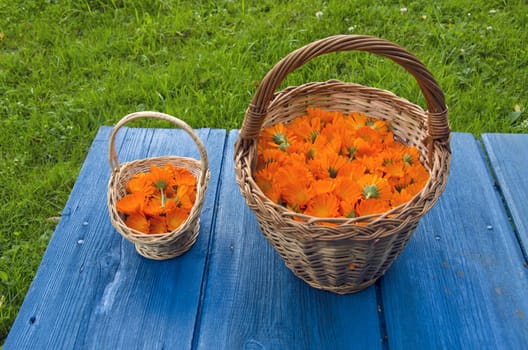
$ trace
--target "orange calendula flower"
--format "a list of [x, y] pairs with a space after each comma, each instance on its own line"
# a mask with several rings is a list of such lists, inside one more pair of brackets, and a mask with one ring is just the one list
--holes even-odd
[[352, 203], [356, 202], [358, 198], [360, 198], [362, 194], [362, 189], [360, 185], [355, 181], [350, 178], [344, 177], [338, 177], [335, 182], [335, 192], [339, 198], [344, 201], [348, 201]]
[[405, 173], [403, 163], [401, 162], [392, 162], [386, 164], [380, 169], [383, 174], [388, 178], [398, 178], [403, 177]]
[[281, 188], [281, 192], [280, 197], [287, 201], [290, 207], [299, 209], [304, 208], [311, 197], [311, 188], [308, 182], [302, 181], [297, 182], [290, 182], [284, 183]]
[[405, 191], [411, 195], [411, 197], [418, 193], [424, 188], [425, 184], [426, 183], [414, 183], [408, 186], [404, 189], [401, 191]]
[[360, 138], [369, 143], [373, 142], [378, 144], [380, 140], [380, 136], [377, 131], [372, 128], [368, 126], [364, 126], [360, 128], [355, 133], [356, 137]]
[[308, 166], [310, 170], [316, 178], [324, 179], [329, 178], [333, 178], [337, 177], [338, 173], [343, 166], [347, 163], [347, 159], [335, 153], [334, 152], [320, 152], [316, 157], [308, 162]]
[[325, 218], [337, 217], [341, 215], [339, 208], [339, 200], [336, 195], [329, 193], [325, 193], [323, 194], [317, 195], [311, 198], [306, 209], [304, 213], [308, 215]]
[[168, 232], [167, 223], [166, 217], [160, 217], [152, 217], [150, 220], [149, 224], [150, 224], [148, 232], [152, 234], [159, 234]]
[[342, 142], [340, 138], [330, 134], [325, 134], [321, 133], [313, 143], [312, 149], [313, 148], [315, 152], [315, 156], [321, 152], [330, 152], [339, 153], [341, 148], [341, 144]]
[[369, 142], [361, 138], [355, 138], [352, 146], [348, 147], [347, 150], [349, 153], [349, 159], [354, 160], [352, 159], [363, 157], [365, 156], [370, 157], [375, 155], [379, 153], [380, 151], [378, 144]]
[[176, 193], [173, 199], [173, 201], [177, 207], [183, 207], [181, 208], [191, 209], [194, 203], [196, 194], [195, 195], [195, 191], [193, 191], [193, 187], [189, 187], [185, 185], [179, 185], [177, 189]]
[[190, 213], [190, 209], [176, 207], [171, 211], [168, 213], [166, 218], [167, 224], [169, 230], [172, 231], [176, 229], [186, 220]]
[[382, 120], [375, 119], [371, 118], [370, 118], [366, 120], [366, 125], [377, 132], [379, 136], [379, 137], [383, 138], [389, 131], [388, 126], [388, 124]]
[[180, 168], [174, 168], [174, 179], [178, 187], [179, 186], [196, 187], [196, 179], [188, 169]]
[[276, 172], [275, 182], [278, 183], [281, 190], [281, 197], [289, 203], [291, 207], [304, 208], [310, 197], [311, 191], [310, 187], [313, 179], [309, 171], [305, 168], [301, 162], [292, 162], [286, 167], [282, 167]]
[[146, 203], [143, 210], [143, 213], [150, 217], [154, 216], [158, 216], [165, 215], [166, 205], [169, 201], [162, 202], [160, 197], [151, 197]]
[[402, 189], [401, 191], [397, 191], [393, 193], [390, 202], [392, 207], [396, 207], [409, 201], [413, 198], [412, 191], [408, 191], [407, 189]]
[[380, 214], [386, 212], [391, 209], [391, 207], [388, 201], [381, 200], [377, 200], [372, 198], [368, 199], [362, 199], [356, 207], [356, 210], [359, 216], [363, 216], [375, 214]]
[[389, 186], [387, 180], [378, 176], [379, 175], [366, 174], [359, 179], [358, 183], [362, 191], [362, 197], [366, 199], [384, 199], [388, 197], [390, 191]]
[[365, 126], [366, 126], [368, 118], [366, 114], [358, 112], [355, 112], [350, 114], [350, 118], [351, 122], [355, 129], [359, 129]]
[[283, 201], [281, 197], [281, 189], [277, 186], [275, 187], [273, 187], [265, 193], [268, 198], [274, 203], [279, 204], [283, 204]]
[[153, 186], [159, 189], [169, 189], [176, 185], [173, 174], [171, 170], [172, 167], [170, 166], [162, 168], [155, 166], [150, 166], [150, 172], [146, 175], [152, 183]]
[[347, 158], [340, 155], [335, 152], [321, 152], [318, 157], [313, 160], [319, 162], [319, 166], [326, 171], [325, 176], [323, 177], [336, 178], [338, 173], [343, 166], [347, 163]]
[[358, 161], [350, 161], [343, 165], [343, 166], [340, 170], [337, 178], [344, 177], [344, 178], [348, 178], [357, 182], [358, 179], [366, 173], [368, 169], [365, 165]]
[[315, 195], [334, 192], [334, 191], [336, 187], [336, 182], [332, 180], [334, 179], [326, 178], [328, 179], [314, 180], [312, 184], [312, 194]]
[[173, 174], [170, 170], [170, 168], [160, 168], [155, 166], [151, 166], [148, 176], [153, 186], [158, 190], [160, 195], [161, 207], [164, 207], [165, 203], [167, 197], [172, 195], [173, 191], [173, 187], [175, 184]]
[[410, 148], [405, 148], [402, 152], [403, 156], [402, 157], [403, 162], [407, 164], [408, 165], [415, 165], [420, 164], [419, 155], [419, 154], [418, 150], [414, 147], [408, 147]]
[[281, 151], [285, 151], [289, 147], [291, 143], [295, 138], [291, 132], [287, 129], [283, 123], [278, 123], [266, 129], [262, 132], [261, 141], [264, 147], [265, 145], [280, 149]]
[[409, 176], [412, 180], [411, 179], [411, 184], [416, 183], [422, 184], [422, 186], [426, 183], [429, 178], [429, 174], [422, 165], [414, 165], [413, 166], [406, 168], [406, 171]]
[[138, 231], [148, 233], [149, 231], [149, 223], [145, 215], [138, 213], [134, 214], [128, 215], [125, 221], [125, 224], [129, 227]]
[[[287, 123], [278, 123], [262, 130], [257, 151], [257, 163], [255, 173], [255, 181], [269, 199], [293, 211], [324, 218], [339, 217], [353, 218], [359, 216], [385, 212], [412, 199], [423, 187], [429, 178], [429, 173], [420, 162], [420, 153], [417, 148], [400, 143], [393, 133], [388, 122], [370, 117], [360, 111], [347, 114], [315, 108], [307, 108], [305, 116], [298, 117]], [[320, 223], [328, 226], [332, 223]]]
[[118, 201], [116, 205], [118, 211], [128, 215], [140, 213], [144, 207], [146, 195], [144, 192], [136, 192], [127, 195]]
[[[144, 233], [167, 233], [177, 228], [176, 223], [182, 221], [182, 213], [189, 213], [196, 199], [196, 179], [188, 169], [176, 167], [168, 163], [165, 167], [151, 166], [150, 172], [137, 174], [132, 177], [127, 184], [128, 194], [116, 203], [117, 211], [125, 215], [125, 224], [128, 226]], [[176, 215], [177, 219], [171, 218]]]
[[348, 200], [343, 200], [340, 202], [341, 212], [344, 218], [354, 218], [358, 216], [356, 212], [355, 213], [355, 208], [356, 202], [352, 202]]
[[320, 118], [316, 117], [310, 119], [306, 118], [297, 118], [292, 121], [288, 126], [292, 132], [293, 135], [295, 135], [296, 139], [305, 141], [306, 142], [314, 143], [320, 133], [322, 128], [322, 124]]
[[263, 165], [267, 165], [270, 163], [280, 163], [284, 162], [287, 158], [286, 154], [284, 152], [274, 148], [270, 149], [271, 148], [267, 148], [265, 149], [264, 149], [261, 155], [261, 161]]
[[151, 184], [150, 178], [144, 173], [134, 175], [128, 182], [127, 185], [127, 192], [132, 193], [142, 192], [148, 195], [153, 195], [156, 190]]
[[328, 123], [333, 121], [334, 117], [338, 114], [337, 112], [327, 111], [322, 109], [316, 108], [307, 108], [307, 116], [310, 118], [318, 118], [324, 123]]
[[278, 162], [266, 163], [263, 168], [255, 172], [255, 179], [257, 184], [261, 189], [265, 194], [272, 189], [275, 175], [277, 171], [282, 167]]

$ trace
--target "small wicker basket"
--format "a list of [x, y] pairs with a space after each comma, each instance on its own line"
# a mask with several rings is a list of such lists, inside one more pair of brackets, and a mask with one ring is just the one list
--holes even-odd
[[[444, 96], [432, 75], [416, 57], [402, 48], [386, 40], [360, 35], [337, 35], [314, 42], [292, 52], [275, 65], [263, 79], [248, 108], [235, 148], [235, 169], [238, 183], [248, 205], [255, 213], [263, 234], [276, 250], [294, 274], [313, 287], [341, 294], [356, 292], [368, 287], [381, 277], [406, 246], [421, 217], [429, 211], [441, 194], [446, 184], [450, 165], [450, 133]], [[318, 218], [293, 212], [269, 200], [257, 185], [253, 177], [257, 156], [257, 141], [262, 128], [281, 122], [287, 123], [297, 117], [305, 115], [308, 106], [345, 113], [361, 112], [390, 122], [395, 136], [399, 141], [416, 146], [430, 177], [423, 190], [408, 202], [385, 213], [354, 218]], [[365, 51], [392, 59], [414, 76], [427, 103], [428, 111], [388, 91], [340, 81], [313, 82], [275, 92], [287, 75], [317, 56], [327, 53], [353, 50]], [[334, 223], [334, 227], [318, 225], [320, 221]]]
[[[181, 120], [167, 114], [146, 111], [129, 114], [118, 122], [111, 133], [109, 145], [109, 160], [112, 173], [108, 186], [107, 203], [112, 224], [123, 237], [134, 243], [138, 253], [147, 258], [158, 260], [170, 259], [181, 255], [190, 249], [196, 240], [199, 232], [200, 216], [210, 176], [207, 153], [203, 144], [191, 127]], [[146, 234], [128, 227], [124, 222], [124, 215], [117, 211], [116, 203], [126, 195], [126, 184], [133, 175], [142, 172], [149, 172], [151, 165], [162, 167], [169, 163], [178, 168], [184, 168], [190, 171], [197, 180], [196, 198], [188, 218], [174, 231], [163, 234]], [[191, 158], [170, 156], [150, 158], [119, 164], [115, 146], [115, 137], [120, 128], [128, 122], [143, 118], [151, 118], [168, 121], [182, 129], [189, 134], [198, 147], [202, 161]]]

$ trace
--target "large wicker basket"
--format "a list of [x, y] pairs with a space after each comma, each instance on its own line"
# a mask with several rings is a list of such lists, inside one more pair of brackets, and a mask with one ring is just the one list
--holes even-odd
[[[444, 96], [430, 72], [415, 56], [393, 43], [373, 37], [357, 35], [337, 35], [314, 42], [292, 52], [275, 65], [264, 78], [255, 94], [247, 111], [235, 148], [235, 166], [237, 181], [249, 207], [255, 212], [262, 231], [267, 239], [278, 252], [292, 272], [313, 287], [343, 294], [359, 291], [374, 283], [388, 268], [404, 249], [422, 216], [428, 212], [440, 196], [446, 184], [450, 163], [450, 133]], [[389, 122], [398, 141], [416, 146], [419, 150], [422, 161], [430, 174], [430, 178], [422, 191], [407, 203], [385, 213], [354, 218], [318, 218], [293, 212], [269, 200], [257, 185], [253, 176], [257, 155], [257, 142], [260, 131], [265, 127], [281, 122], [287, 123], [298, 116], [305, 115], [307, 107], [316, 107], [327, 110], [348, 113], [357, 111]], [[287, 75], [313, 58], [326, 53], [359, 50], [387, 57], [400, 65], [415, 77], [427, 104], [427, 111], [416, 105], [387, 91], [339, 81], [315, 82], [276, 91]], [[333, 227], [315, 224], [319, 221], [330, 222], [337, 225]]]
[[[137, 112], [126, 116], [118, 122], [111, 133], [109, 145], [109, 158], [112, 174], [108, 186], [107, 202], [112, 224], [123, 237], [134, 243], [138, 253], [147, 258], [161, 260], [173, 258], [181, 255], [190, 249], [196, 240], [199, 232], [200, 216], [210, 176], [207, 153], [203, 144], [191, 127], [181, 120], [166, 114], [155, 112]], [[163, 234], [146, 234], [128, 227], [124, 221], [124, 215], [118, 212], [116, 203], [126, 195], [126, 185], [129, 179], [134, 175], [141, 172], [149, 172], [151, 165], [162, 167], [169, 163], [176, 167], [188, 169], [197, 179], [196, 199], [188, 218], [174, 231]], [[189, 134], [199, 149], [201, 161], [192, 158], [171, 156], [149, 158], [125, 163], [119, 163], [115, 147], [115, 137], [120, 128], [128, 122], [141, 118], [153, 118], [168, 121], [182, 129]]]

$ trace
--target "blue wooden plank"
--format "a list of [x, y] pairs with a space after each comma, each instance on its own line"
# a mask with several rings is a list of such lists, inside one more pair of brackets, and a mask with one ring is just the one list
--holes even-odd
[[247, 207], [235, 181], [233, 166], [233, 145], [237, 137], [237, 131], [232, 131], [229, 135], [221, 180], [220, 199], [212, 243], [207, 282], [195, 344], [198, 349], [378, 349], [382, 346], [375, 290], [374, 286], [360, 293], [346, 296], [340, 296], [312, 288], [296, 277], [286, 268], [282, 260], [265, 239], [259, 229], [255, 216]]
[[454, 134], [452, 140], [453, 155], [451, 172], [446, 190], [437, 204], [422, 220], [417, 231], [404, 252], [382, 279], [382, 295], [390, 349], [525, 349], [528, 338], [528, 284], [527, 271], [522, 262], [522, 256], [513, 231], [478, 144], [471, 134]]
[[[203, 129], [196, 131], [204, 142], [209, 153], [211, 180], [201, 218], [201, 231], [195, 246], [183, 256], [169, 261], [152, 261], [139, 256], [131, 243], [123, 239], [111, 226], [106, 207], [106, 188], [110, 173], [107, 157], [107, 147], [110, 128], [102, 127], [97, 135], [69, 199], [62, 218], [50, 242], [38, 271], [5, 344], [5, 349], [10, 349], [139, 348], [144, 349], [191, 348], [210, 237], [216, 194], [226, 135], [224, 130]], [[181, 130], [139, 129], [124, 128], [117, 140], [120, 160], [132, 160], [160, 154], [185, 155], [196, 146]]]
[[482, 140], [484, 145], [489, 156], [490, 161], [516, 228], [518, 236], [526, 258], [528, 258], [528, 206], [527, 202], [528, 194], [528, 134], [482, 134]]

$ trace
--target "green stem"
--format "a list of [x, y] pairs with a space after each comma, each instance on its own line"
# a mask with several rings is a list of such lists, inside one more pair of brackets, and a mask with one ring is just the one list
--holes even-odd
[[165, 199], [164, 189], [162, 188], [160, 188], [161, 196], [161, 208], [164, 208], [165, 204], [165, 203], [166, 197]]

